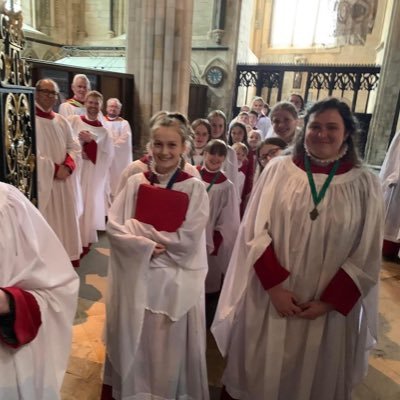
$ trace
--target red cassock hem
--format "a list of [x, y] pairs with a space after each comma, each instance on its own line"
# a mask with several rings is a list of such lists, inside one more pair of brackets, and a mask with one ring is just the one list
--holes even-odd
[[214, 249], [212, 253], [210, 254], [216, 256], [223, 241], [223, 237], [221, 233], [218, 231], [214, 231], [213, 238]]
[[348, 274], [341, 268], [332, 279], [322, 294], [320, 298], [321, 301], [331, 304], [335, 310], [346, 316], [351, 310], [361, 295], [360, 291], [354, 282]]
[[255, 271], [263, 286], [265, 290], [267, 290], [277, 285], [286, 280], [291, 273], [283, 267], [279, 262], [277, 258], [272, 244], [270, 244], [261, 256], [254, 265]]
[[11, 347], [17, 348], [30, 342], [35, 338], [42, 322], [41, 319], [41, 314], [39, 306], [34, 296], [30, 293], [15, 287], [2, 288], [2, 290], [8, 293], [13, 298], [15, 306], [15, 311], [14, 332], [18, 343], [14, 344], [6, 344]]
[[384, 240], [383, 242], [382, 251], [382, 255], [386, 257], [397, 257], [399, 253], [400, 249], [400, 243], [392, 242], [393, 241]]
[[95, 140], [92, 140], [92, 141], [88, 143], [84, 143], [83, 147], [85, 152], [87, 156], [93, 163], [94, 164], [96, 164], [97, 154], [97, 144]]

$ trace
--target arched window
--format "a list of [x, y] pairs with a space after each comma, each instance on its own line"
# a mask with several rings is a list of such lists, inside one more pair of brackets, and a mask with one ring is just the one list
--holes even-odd
[[270, 46], [276, 48], [307, 48], [317, 46], [323, 46], [330, 47], [335, 45], [335, 39], [334, 35], [336, 27], [337, 13], [335, 6], [338, 0], [274, 0], [273, 4], [271, 38]]

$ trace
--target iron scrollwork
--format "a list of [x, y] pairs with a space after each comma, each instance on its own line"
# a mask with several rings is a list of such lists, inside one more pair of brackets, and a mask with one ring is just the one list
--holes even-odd
[[0, 145], [0, 153], [1, 167], [0, 174], [1, 180], [13, 185], [26, 195], [33, 203], [37, 205], [36, 190], [36, 174], [35, 141], [33, 118], [33, 89], [29, 87], [31, 83], [30, 67], [21, 57], [25, 42], [22, 27], [22, 11], [15, 12], [6, 8], [6, 2], [0, 0], [0, 83], [1, 129], [2, 139]]

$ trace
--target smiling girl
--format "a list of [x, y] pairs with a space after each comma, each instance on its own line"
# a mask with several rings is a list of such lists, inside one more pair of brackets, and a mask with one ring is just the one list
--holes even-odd
[[298, 123], [298, 115], [297, 111], [295, 107], [292, 103], [288, 102], [278, 102], [272, 109], [270, 115], [272, 124], [273, 132], [273, 136], [277, 136], [284, 140], [288, 145], [292, 142], [295, 136], [296, 130]]
[[207, 261], [205, 239], [205, 227], [208, 219], [209, 207], [207, 194], [202, 182], [181, 170], [181, 161], [190, 127], [184, 118], [179, 113], [165, 113], [158, 116], [152, 123], [150, 147], [152, 158], [149, 171], [131, 176], [110, 209], [107, 231], [111, 247], [109, 278], [109, 298], [107, 304], [107, 355], [104, 377], [103, 399], [138, 398], [174, 399], [181, 398], [208, 400], [208, 392], [205, 354], [204, 283], [207, 272]]
[[353, 138], [357, 133], [358, 126], [348, 106], [340, 100], [331, 98], [313, 104], [305, 117], [305, 128], [296, 139], [292, 155], [275, 158], [269, 162], [259, 179], [239, 231], [225, 279], [212, 330], [222, 354], [227, 357], [227, 366], [223, 376], [225, 387], [225, 399], [312, 400], [350, 400], [352, 390], [366, 374], [368, 354], [377, 339], [378, 287], [382, 238], [383, 202], [378, 176], [362, 166], [356, 154]]

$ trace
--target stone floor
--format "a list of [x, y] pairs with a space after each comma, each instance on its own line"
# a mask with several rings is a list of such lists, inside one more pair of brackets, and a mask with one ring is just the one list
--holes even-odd
[[[79, 303], [73, 330], [73, 341], [69, 364], [62, 389], [62, 400], [98, 400], [100, 396], [102, 369], [105, 352], [102, 339], [105, 316], [104, 296], [106, 289], [106, 273], [109, 250], [105, 236], [102, 235], [99, 242], [83, 261], [78, 271], [81, 282]], [[353, 400], [400, 400], [400, 263], [385, 261], [381, 273], [380, 314], [380, 332], [379, 343], [370, 358], [370, 366], [368, 375], [363, 384], [356, 388]], [[208, 343], [207, 358], [211, 400], [218, 399], [219, 395], [219, 381], [223, 368], [223, 363], [211, 335], [207, 339]]]

